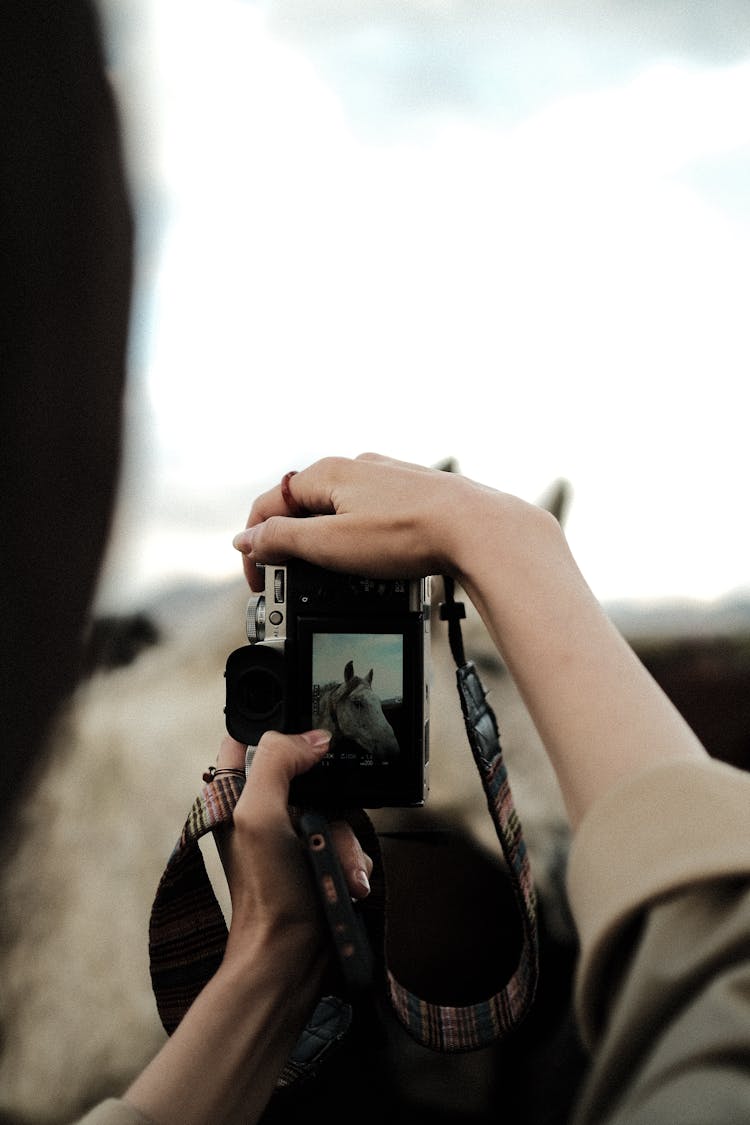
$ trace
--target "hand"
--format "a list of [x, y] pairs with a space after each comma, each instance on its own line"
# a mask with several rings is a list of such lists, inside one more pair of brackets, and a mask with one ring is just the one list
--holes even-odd
[[[314, 731], [292, 737], [269, 731], [260, 740], [245, 787], [234, 811], [234, 826], [226, 829], [218, 842], [231, 893], [233, 914], [225, 955], [220, 966], [157, 1055], [131, 1085], [124, 1097], [148, 1119], [167, 1125], [202, 1125], [206, 1122], [251, 1124], [260, 1118], [273, 1091], [279, 1073], [314, 1006], [327, 961], [318, 911], [300, 842], [293, 829], [288, 810], [289, 783], [294, 776], [312, 767], [325, 753], [329, 739], [327, 732]], [[367, 892], [357, 873], [369, 874], [373, 867], [348, 826], [339, 826], [335, 834], [338, 851], [352, 895], [362, 898]], [[220, 768], [244, 768], [245, 747], [227, 737], [222, 744], [217, 761]]]
[[355, 460], [329, 457], [285, 479], [281, 485], [258, 498], [252, 508], [247, 530], [235, 538], [250, 586], [258, 592], [264, 587], [255, 563], [280, 563], [296, 556], [326, 568], [374, 577], [410, 577], [440, 573], [454, 576], [477, 609], [507, 665], [554, 765], [574, 826], [596, 799], [623, 777], [657, 762], [706, 754], [696, 738], [614, 628], [581, 575], [556, 519], [532, 504], [458, 476], [368, 454]]
[[[259, 497], [253, 505], [245, 532], [235, 537], [234, 546], [243, 553], [245, 572], [250, 587], [262, 591], [264, 581], [255, 564], [281, 562], [296, 556], [325, 567], [375, 577], [412, 577], [453, 571], [458, 535], [455, 525], [459, 512], [468, 517], [474, 499], [501, 495], [456, 475], [366, 453], [355, 460], [327, 458], [300, 472], [288, 475], [282, 484]], [[303, 514], [317, 518], [300, 519]]]
[[[331, 737], [326, 731], [315, 731], [293, 736], [272, 732], [264, 733], [257, 748], [246, 785], [234, 811], [234, 824], [216, 836], [232, 902], [232, 917], [225, 959], [242, 958], [261, 941], [287, 949], [292, 941], [306, 950], [320, 948], [321, 940], [318, 923], [318, 911], [303, 851], [288, 814], [289, 784], [293, 777], [312, 767], [325, 754]], [[372, 864], [348, 824], [336, 821], [330, 830], [352, 898], [367, 897]], [[245, 746], [226, 736], [221, 746], [217, 761], [220, 768], [244, 768]]]

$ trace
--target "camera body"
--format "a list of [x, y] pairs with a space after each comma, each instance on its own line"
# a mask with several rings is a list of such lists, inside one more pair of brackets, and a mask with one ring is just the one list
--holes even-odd
[[292, 782], [290, 801], [297, 806], [323, 808], [416, 806], [424, 804], [428, 787], [430, 610], [429, 579], [383, 580], [338, 574], [297, 560], [284, 566], [265, 566], [265, 592], [250, 598], [247, 609], [248, 644], [231, 653], [226, 664], [226, 723], [229, 733], [239, 741], [253, 746], [269, 728], [293, 734], [320, 727], [331, 731], [331, 745], [324, 759]]

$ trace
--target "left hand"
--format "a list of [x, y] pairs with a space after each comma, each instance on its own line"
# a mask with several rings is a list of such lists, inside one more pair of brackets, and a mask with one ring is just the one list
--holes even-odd
[[[231, 894], [233, 914], [224, 959], [168, 1040], [128, 1089], [124, 1098], [148, 1119], [166, 1125], [205, 1125], [205, 1121], [250, 1125], [260, 1119], [273, 1092], [276, 1080], [317, 1000], [327, 965], [320, 914], [300, 841], [295, 832], [288, 811], [290, 779], [312, 767], [325, 754], [330, 736], [320, 730], [292, 736], [268, 731], [259, 742], [247, 783], [234, 810], [234, 825], [216, 834]], [[373, 866], [348, 828], [337, 830], [338, 851], [353, 895], [361, 898], [366, 892], [355, 876], [360, 869], [368, 876]], [[216, 762], [220, 768], [245, 768], [245, 746], [225, 737]]]
[[[325, 731], [312, 731], [296, 736], [267, 731], [259, 741], [245, 788], [234, 810], [234, 824], [216, 837], [232, 900], [232, 917], [225, 959], [244, 955], [259, 939], [271, 944], [298, 940], [315, 948], [321, 943], [319, 913], [303, 851], [288, 812], [289, 785], [293, 777], [311, 768], [325, 754], [331, 736]], [[337, 822], [331, 826], [332, 836], [352, 898], [361, 899], [369, 893], [369, 879], [373, 865], [347, 823]], [[246, 747], [227, 736], [222, 742], [217, 761], [219, 768], [244, 768]]]

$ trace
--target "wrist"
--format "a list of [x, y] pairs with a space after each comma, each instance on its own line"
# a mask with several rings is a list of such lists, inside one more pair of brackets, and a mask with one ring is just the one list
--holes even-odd
[[576, 569], [558, 521], [545, 510], [511, 495], [464, 479], [462, 491], [456, 497], [446, 537], [449, 570], [479, 608], [490, 596], [496, 613], [505, 605], [510, 612], [535, 586], [548, 581], [553, 571], [566, 566]]
[[276, 1079], [318, 1000], [321, 972], [320, 957], [305, 950], [298, 937], [290, 941], [276, 935], [273, 943], [259, 934], [252, 939], [229, 943], [222, 963], [159, 1053], [127, 1090], [126, 1100], [158, 1125], [202, 1125], [206, 1122], [258, 1121], [274, 1089]]
[[241, 990], [248, 981], [263, 977], [271, 986], [290, 996], [299, 996], [303, 1006], [307, 998], [314, 997], [323, 975], [326, 962], [324, 946], [317, 928], [311, 925], [299, 923], [282, 928], [257, 926], [251, 936], [230, 930], [224, 957], [218, 971], [222, 977], [235, 982]]

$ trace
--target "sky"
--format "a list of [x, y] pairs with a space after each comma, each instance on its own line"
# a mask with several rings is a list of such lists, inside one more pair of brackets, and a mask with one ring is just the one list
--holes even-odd
[[373, 672], [372, 687], [381, 700], [401, 699], [403, 692], [403, 636], [399, 634], [317, 633], [313, 637], [313, 684], [323, 685], [329, 682], [343, 682], [346, 664], [351, 659], [355, 675], [364, 678], [372, 668]]
[[750, 252], [750, 6], [742, 2], [487, 0], [266, 0], [105, 0], [102, 7], [112, 76], [121, 108], [138, 231], [138, 278], [131, 336], [128, 443], [119, 514], [101, 597], [106, 605], [136, 604], [162, 585], [240, 573], [231, 542], [257, 493], [319, 456], [373, 450], [430, 465], [452, 455], [466, 475], [534, 501], [560, 476], [574, 492], [566, 529], [580, 566], [601, 599], [711, 598], [750, 586], [750, 535], [747, 529], [748, 264]]

